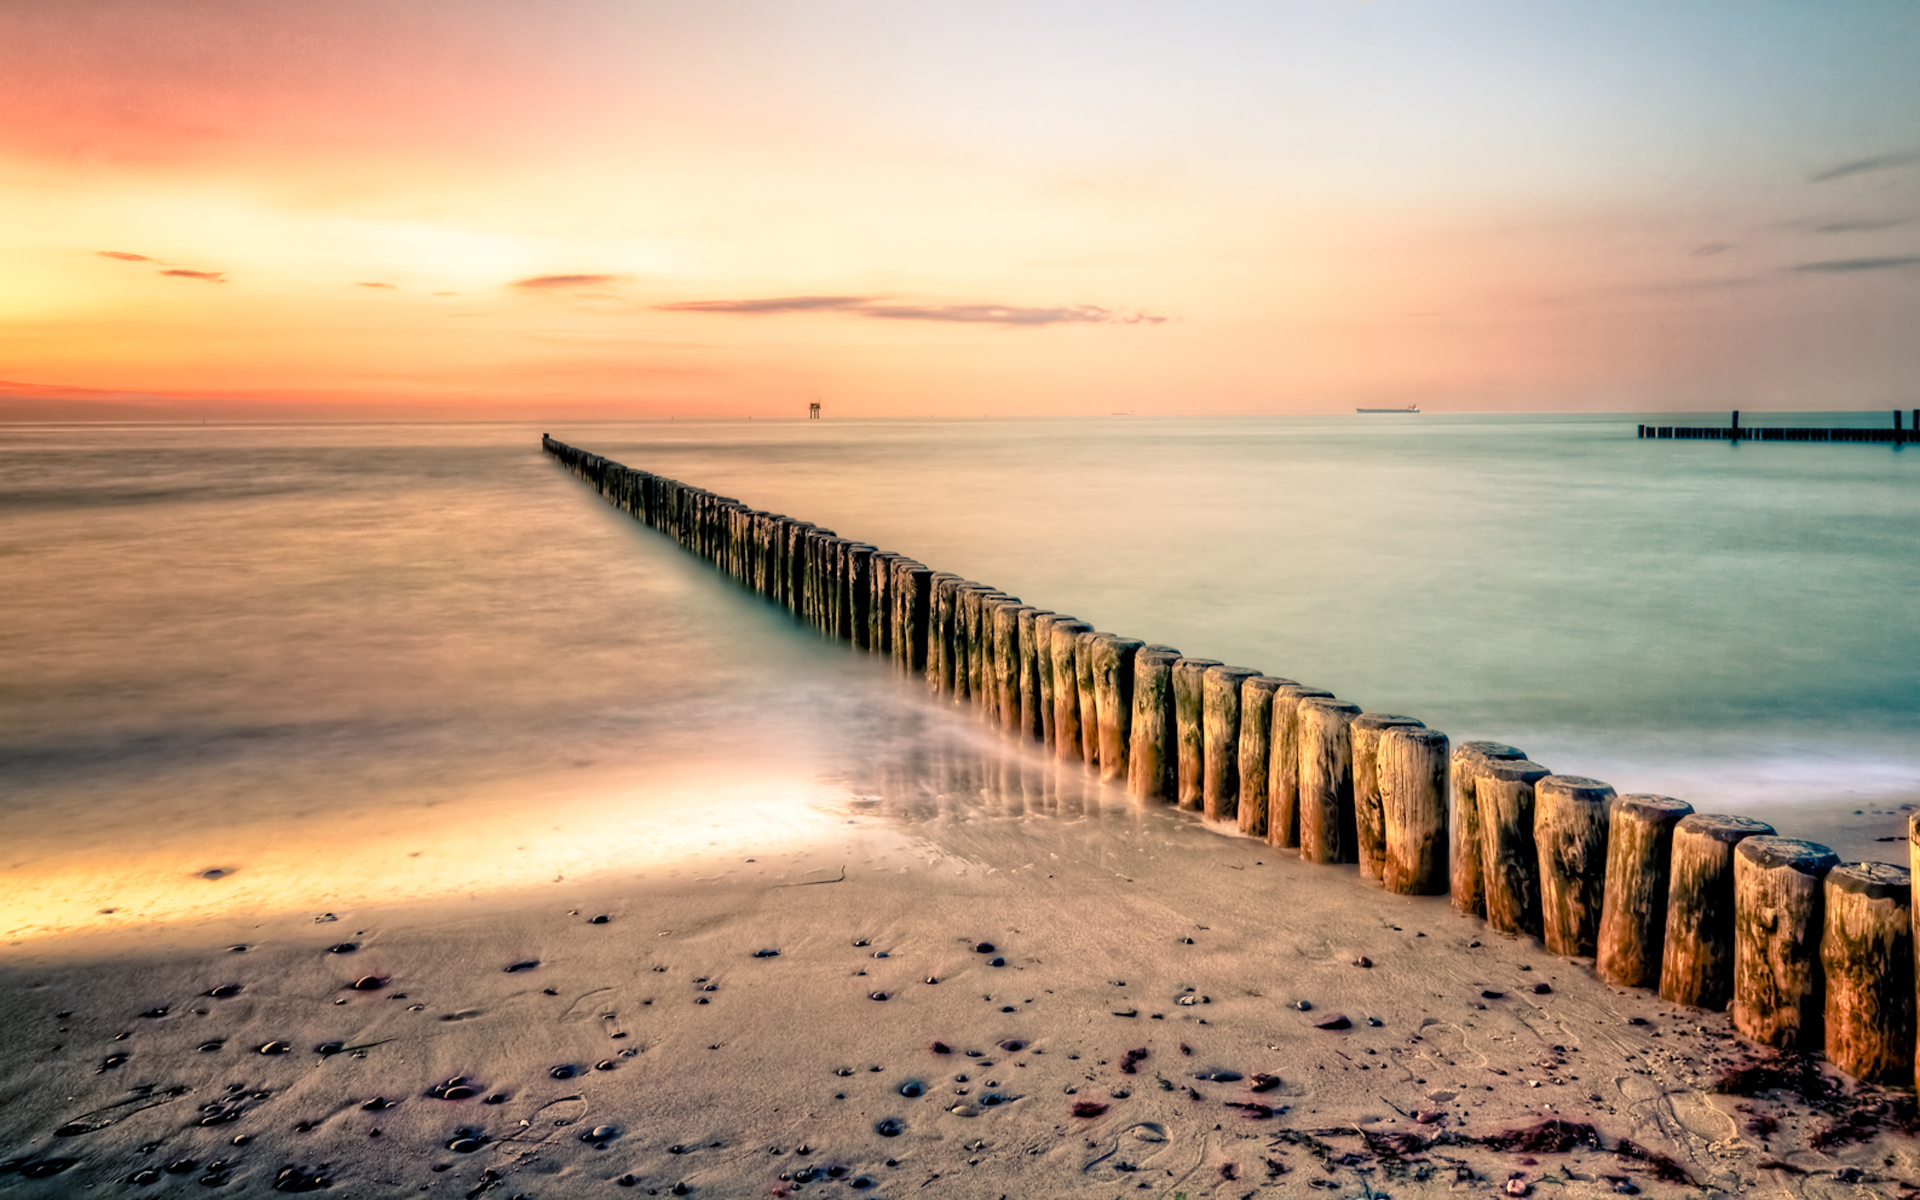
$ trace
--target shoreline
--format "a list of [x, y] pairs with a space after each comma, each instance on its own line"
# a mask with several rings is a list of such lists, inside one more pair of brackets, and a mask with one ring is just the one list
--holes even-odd
[[[688, 862], [680, 878], [570, 880], [528, 894], [265, 921], [241, 954], [228, 950], [229, 924], [174, 930], [163, 947], [66, 938], [57, 953], [0, 955], [0, 993], [16, 1039], [1, 1068], [9, 1165], [0, 1192], [52, 1195], [137, 1175], [270, 1183], [291, 1166], [348, 1194], [410, 1191], [575, 1196], [634, 1178], [639, 1194], [788, 1195], [867, 1178], [874, 1194], [1208, 1195], [1362, 1193], [1505, 1189], [1509, 1175], [1572, 1195], [1756, 1190], [1813, 1196], [1842, 1181], [1888, 1195], [1920, 1173], [1911, 1137], [1887, 1133], [1819, 1150], [1814, 1142], [1859, 1107], [1714, 1093], [1718, 1079], [1757, 1057], [1735, 1039], [1725, 1018], [1601, 984], [1588, 967], [1454, 914], [1443, 897], [1398, 897], [1357, 883], [1357, 871], [1290, 860], [1173, 812], [1129, 807], [1060, 771], [1049, 802], [1044, 771], [983, 780], [967, 769], [913, 803], [856, 797], [838, 842]], [[428, 1095], [458, 1075], [480, 1091], [462, 1100]], [[1814, 1071], [1850, 1095], [1900, 1097]], [[77, 1159], [42, 1182], [22, 1170]], [[1037, 777], [1039, 801], [1008, 785]]]

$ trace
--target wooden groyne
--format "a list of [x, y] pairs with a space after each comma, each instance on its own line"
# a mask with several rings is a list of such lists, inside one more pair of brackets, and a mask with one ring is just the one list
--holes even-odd
[[1828, 427], [1741, 427], [1739, 410], [1733, 410], [1728, 426], [1670, 426], [1638, 425], [1638, 437], [1663, 439], [1782, 442], [1824, 442], [1890, 444], [1897, 446], [1920, 440], [1920, 409], [1912, 409], [1912, 428], [1906, 427], [1904, 410], [1894, 409], [1890, 428]]
[[1510, 745], [1450, 740], [1411, 717], [1362, 710], [1322, 689], [1114, 634], [818, 526], [585, 452], [543, 435], [543, 449], [614, 504], [825, 635], [887, 659], [939, 701], [975, 710], [1008, 736], [1033, 742], [1123, 788], [1136, 802], [1199, 811], [1220, 831], [1254, 837], [1318, 863], [1359, 863], [1364, 878], [1397, 895], [1449, 895], [1456, 910], [1571, 959], [1590, 959], [1607, 982], [1649, 989], [1676, 1003], [1731, 1011], [1736, 1030], [1756, 1043], [1823, 1055], [1842, 1072], [1880, 1083], [1911, 1084], [1916, 1062], [1913, 878], [1920, 872], [1920, 812], [1908, 820], [1909, 864], [1841, 863], [1826, 846], [1774, 836], [1773, 828], [1744, 817], [1695, 813], [1684, 801], [1657, 795], [1618, 796], [1601, 781], [1550, 771]]

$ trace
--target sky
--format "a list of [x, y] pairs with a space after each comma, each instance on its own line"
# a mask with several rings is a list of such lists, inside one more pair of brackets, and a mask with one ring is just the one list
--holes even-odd
[[0, 417], [108, 413], [498, 417], [797, 416], [816, 399], [830, 416], [1192, 415], [1336, 412], [1358, 405], [1417, 404], [1429, 411], [1881, 410], [1920, 402], [1920, 4], [1759, 0], [1264, 0], [1256, 4], [1114, 0], [448, 0], [0, 0]]

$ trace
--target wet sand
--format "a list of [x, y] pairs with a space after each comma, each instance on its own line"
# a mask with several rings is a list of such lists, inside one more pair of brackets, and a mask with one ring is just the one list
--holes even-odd
[[[0, 1194], [329, 1190], [342, 1195], [666, 1195], [1097, 1196], [1406, 1195], [1481, 1190], [1503, 1195], [1905, 1195], [1919, 1178], [1911, 1094], [1852, 1088], [1830, 1074], [1760, 1076], [1723, 1015], [1683, 1010], [1597, 982], [1589, 968], [1455, 915], [1443, 898], [1389, 897], [1346, 868], [1316, 867], [1164, 810], [1135, 811], [1117, 794], [1034, 757], [980, 753], [852, 780], [832, 833], [805, 844], [755, 844], [753, 830], [699, 858], [469, 900], [247, 918], [18, 942], [0, 953], [0, 1007], [9, 1035], [0, 1065]], [[1862, 815], [1849, 834], [1865, 844], [1900, 826], [1893, 812]]]

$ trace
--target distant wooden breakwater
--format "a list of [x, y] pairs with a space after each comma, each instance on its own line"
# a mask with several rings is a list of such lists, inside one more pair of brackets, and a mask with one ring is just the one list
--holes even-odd
[[1741, 427], [1739, 410], [1732, 411], [1730, 425], [1698, 427], [1638, 425], [1638, 437], [1645, 438], [1740, 441], [1839, 442], [1892, 444], [1897, 446], [1920, 440], [1920, 408], [1912, 411], [1912, 429], [1905, 428], [1903, 410], [1894, 409], [1890, 428], [1818, 427]]
[[[1361, 876], [1398, 895], [1448, 894], [1454, 907], [1507, 934], [1537, 937], [1556, 955], [1589, 959], [1607, 983], [1652, 989], [1671, 1002], [1730, 1011], [1736, 1030], [1761, 1045], [1819, 1053], [1857, 1079], [1911, 1083], [1916, 1059], [1913, 870], [1879, 863], [1840, 863], [1832, 851], [1744, 817], [1695, 813], [1686, 802], [1659, 795], [1618, 795], [1602, 781], [1553, 773], [1508, 744], [1450, 740], [1412, 717], [1366, 711], [1319, 688], [1119, 635], [817, 526], [576, 449], [543, 434], [543, 448], [611, 502], [808, 624], [925, 680], [929, 694], [972, 708], [1005, 731], [1096, 772], [1142, 804], [1172, 804], [1315, 863], [1357, 863]], [[1920, 870], [1920, 813], [1908, 821], [1910, 863]]]

